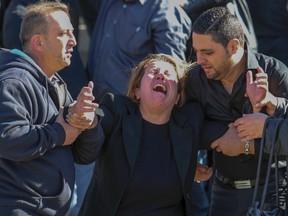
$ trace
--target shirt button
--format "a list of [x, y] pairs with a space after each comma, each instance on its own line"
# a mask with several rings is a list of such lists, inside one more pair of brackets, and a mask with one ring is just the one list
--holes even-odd
[[186, 195], [187, 199], [190, 199], [190, 196], [189, 191]]

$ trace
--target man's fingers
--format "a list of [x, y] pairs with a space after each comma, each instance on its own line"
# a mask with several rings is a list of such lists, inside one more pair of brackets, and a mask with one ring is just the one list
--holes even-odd
[[211, 144], [211, 148], [214, 149], [217, 147], [218, 147], [219, 144], [218, 144], [217, 140], [215, 141]]
[[90, 87], [93, 91], [94, 85], [93, 81], [89, 81], [88, 85], [89, 89]]
[[265, 73], [263, 69], [259, 66], [257, 68], [257, 73]]
[[214, 149], [218, 152], [221, 152], [221, 148], [219, 146]]
[[246, 85], [248, 86], [253, 83], [253, 75], [251, 70], [248, 70], [246, 74]]

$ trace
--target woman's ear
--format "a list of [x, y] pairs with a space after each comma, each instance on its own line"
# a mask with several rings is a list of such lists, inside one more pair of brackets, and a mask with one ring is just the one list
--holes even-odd
[[135, 97], [137, 101], [140, 100], [140, 90], [141, 89], [137, 88], [135, 90]]
[[175, 101], [175, 105], [179, 105], [178, 104], [181, 96], [178, 92], [177, 97]]

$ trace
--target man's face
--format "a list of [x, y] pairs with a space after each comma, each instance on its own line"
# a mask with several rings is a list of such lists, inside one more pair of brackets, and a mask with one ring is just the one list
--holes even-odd
[[194, 33], [192, 35], [193, 47], [196, 53], [197, 59], [197, 63], [202, 66], [208, 79], [219, 80], [223, 79], [226, 76], [230, 69], [232, 65], [231, 56], [228, 50], [223, 47], [222, 44], [214, 42], [211, 36], [209, 35], [205, 35]]
[[70, 65], [72, 56], [73, 48], [77, 44], [73, 32], [74, 29], [67, 14], [62, 11], [57, 11], [52, 13], [48, 17], [48, 34], [45, 38], [45, 48], [44, 52], [46, 63], [51, 70], [57, 71], [62, 69], [65, 67]]

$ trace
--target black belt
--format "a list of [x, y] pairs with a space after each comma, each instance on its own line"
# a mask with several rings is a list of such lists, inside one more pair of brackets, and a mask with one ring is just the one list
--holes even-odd
[[[256, 179], [238, 180], [233, 180], [229, 178], [223, 176], [221, 173], [217, 172], [216, 171], [215, 177], [217, 181], [224, 185], [226, 185], [232, 187], [236, 189], [243, 189], [252, 188], [254, 187], [256, 183]], [[263, 178], [259, 180], [260, 185], [261, 184], [264, 184], [265, 178]]]

